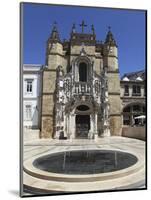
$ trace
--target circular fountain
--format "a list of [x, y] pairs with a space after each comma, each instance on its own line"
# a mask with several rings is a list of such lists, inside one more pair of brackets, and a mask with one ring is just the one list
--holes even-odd
[[78, 192], [108, 190], [108, 189], [112, 190], [126, 188], [137, 188], [137, 185], [143, 185], [145, 180], [144, 181], [145, 173], [145, 159], [144, 142], [132, 139], [122, 138], [118, 139], [118, 144], [117, 139], [112, 138], [112, 140], [109, 144], [110, 138], [100, 142], [104, 143], [100, 145], [88, 143], [84, 147], [84, 145], [77, 143], [71, 145], [67, 143], [65, 145], [57, 144], [53, 146], [40, 146], [35, 148], [35, 151], [32, 156], [27, 157], [24, 162], [24, 185], [32, 191], [39, 191], [47, 193], [56, 192]]
[[75, 151], [72, 151], [60, 152], [52, 154], [46, 155], [36, 159], [33, 163], [34, 166], [39, 169], [47, 172], [63, 174], [75, 174], [79, 175], [94, 174], [104, 173], [117, 171], [120, 170], [127, 168], [133, 165], [137, 162], [137, 157], [129, 153], [119, 151], [107, 150], [84, 150], [80, 151], [79, 150]]

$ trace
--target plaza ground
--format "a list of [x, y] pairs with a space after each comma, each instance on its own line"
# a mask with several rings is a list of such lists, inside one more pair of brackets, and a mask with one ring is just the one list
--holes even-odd
[[[112, 136], [113, 137], [100, 138], [99, 137], [97, 141], [93, 140], [76, 139], [71, 141], [69, 140], [60, 140], [40, 139], [29, 141], [24, 141], [24, 178], [23, 182], [25, 187], [30, 191], [38, 191], [42, 193], [49, 193], [70, 192], [74, 192], [81, 191], [79, 192], [94, 191], [114, 190], [125, 189], [130, 189], [145, 188], [145, 142], [141, 140], [134, 139], [122, 137]], [[93, 150], [113, 150], [125, 152], [130, 153], [134, 155], [138, 158], [138, 162], [131, 167], [117, 172], [113, 172], [101, 174], [98, 176], [93, 175], [80, 177], [80, 181], [77, 181], [77, 176], [65, 175], [60, 175], [53, 173], [47, 173], [41, 170], [35, 168], [32, 163], [35, 159], [45, 155], [51, 154], [57, 152], [65, 151], [82, 150]]]

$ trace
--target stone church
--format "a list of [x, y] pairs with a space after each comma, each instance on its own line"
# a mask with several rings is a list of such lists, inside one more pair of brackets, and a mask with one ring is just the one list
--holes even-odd
[[46, 66], [43, 70], [42, 75], [41, 119], [41, 131], [40, 138], [46, 138], [71, 139], [75, 138], [94, 139], [101, 137], [113, 135], [121, 135], [122, 124], [120, 90], [120, 79], [118, 65], [118, 47], [109, 26], [109, 28], [104, 42], [98, 41], [95, 32], [94, 25], [91, 26], [91, 32], [86, 33], [85, 28], [86, 25], [83, 20], [80, 25], [81, 31], [77, 31], [74, 23], [68, 40], [61, 41], [60, 38], [58, 29], [56, 24], [54, 24], [51, 34], [47, 41], [46, 60]]

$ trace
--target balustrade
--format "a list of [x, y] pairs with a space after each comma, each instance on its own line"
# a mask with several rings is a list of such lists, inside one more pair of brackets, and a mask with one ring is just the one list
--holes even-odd
[[78, 83], [74, 83], [73, 88], [73, 94], [77, 94], [75, 95], [80, 94], [90, 95], [92, 90], [92, 85], [89, 84], [91, 83], [80, 82], [76, 82]]

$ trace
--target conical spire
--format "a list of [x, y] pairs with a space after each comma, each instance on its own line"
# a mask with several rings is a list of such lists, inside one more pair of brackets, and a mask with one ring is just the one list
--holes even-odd
[[58, 23], [54, 22], [53, 27], [50, 38], [50, 40], [55, 41], [60, 41], [59, 33], [57, 29], [57, 24]]
[[73, 23], [72, 30], [71, 34], [72, 33], [75, 33], [76, 32], [76, 28], [75, 23]]
[[91, 28], [93, 35], [95, 35], [95, 31], [94, 26], [92, 23]]
[[105, 44], [108, 44], [113, 46], [117, 46], [116, 42], [111, 31], [111, 27], [110, 26], [108, 27], [109, 29], [106, 37]]

